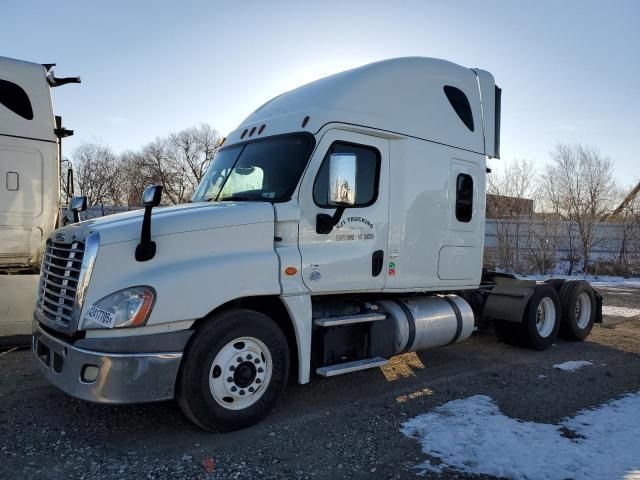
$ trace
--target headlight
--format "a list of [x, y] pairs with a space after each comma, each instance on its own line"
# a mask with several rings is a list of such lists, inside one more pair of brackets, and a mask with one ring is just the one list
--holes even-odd
[[93, 305], [88, 305], [85, 311], [83, 321], [83, 328], [87, 329], [133, 327], [141, 326], [145, 324], [153, 306], [155, 299], [155, 292], [151, 287], [139, 286], [122, 290], [114, 293], [102, 299]]

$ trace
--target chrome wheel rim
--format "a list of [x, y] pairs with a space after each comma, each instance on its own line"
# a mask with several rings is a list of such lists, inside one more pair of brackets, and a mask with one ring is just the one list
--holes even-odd
[[582, 292], [579, 296], [575, 306], [575, 318], [578, 328], [583, 329], [587, 327], [590, 321], [591, 317], [591, 301], [589, 296], [587, 292]]
[[556, 320], [556, 312], [555, 305], [552, 299], [548, 297], [544, 297], [540, 302], [537, 308], [536, 315], [536, 327], [539, 335], [544, 338], [548, 337], [552, 332], [554, 328]]
[[259, 339], [252, 337], [240, 337], [226, 344], [217, 354], [210, 368], [209, 377], [209, 385], [212, 396], [219, 405], [230, 410], [240, 410], [250, 407], [260, 399], [268, 387], [272, 374], [273, 364], [270, 352], [266, 345]]

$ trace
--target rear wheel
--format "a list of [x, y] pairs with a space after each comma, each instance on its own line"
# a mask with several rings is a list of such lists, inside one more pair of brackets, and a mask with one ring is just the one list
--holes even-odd
[[522, 322], [519, 326], [519, 336], [522, 343], [527, 346], [536, 350], [542, 351], [550, 347], [557, 336], [560, 326], [560, 301], [557, 292], [549, 285], [542, 284], [535, 287], [534, 292], [528, 303], [524, 313]]
[[278, 326], [269, 317], [251, 310], [232, 310], [215, 316], [197, 332], [186, 353], [177, 385], [177, 398], [181, 409], [194, 423], [207, 430], [229, 431], [245, 427], [258, 422], [272, 410], [283, 391], [287, 381], [289, 369], [289, 353], [286, 338]]
[[593, 290], [587, 281], [568, 281], [562, 285], [559, 292], [562, 315], [562, 322], [560, 330], [560, 335], [564, 338], [571, 340], [577, 340], [581, 341], [587, 338], [592, 329], [596, 313], [596, 302]]

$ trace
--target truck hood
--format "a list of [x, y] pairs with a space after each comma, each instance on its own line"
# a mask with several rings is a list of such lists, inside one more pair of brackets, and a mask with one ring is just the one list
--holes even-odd
[[[274, 222], [274, 213], [272, 205], [267, 202], [201, 202], [167, 207], [154, 208], [152, 212], [151, 227], [152, 237], [225, 227], [250, 224], [270, 222]], [[89, 220], [65, 227], [57, 232], [72, 229], [82, 228], [84, 232], [95, 231], [99, 232], [101, 245], [137, 240], [140, 236], [144, 211], [142, 209]]]

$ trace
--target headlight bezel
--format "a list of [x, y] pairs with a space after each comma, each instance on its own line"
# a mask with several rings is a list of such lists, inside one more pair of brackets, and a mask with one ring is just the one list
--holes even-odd
[[[136, 285], [115, 291], [103, 297], [99, 300], [90, 305], [85, 305], [82, 312], [81, 327], [82, 330], [108, 330], [130, 328], [135, 328], [145, 326], [154, 308], [157, 297], [156, 290], [152, 287], [148, 285]], [[124, 295], [128, 292], [134, 292], [142, 297], [140, 303], [131, 316], [126, 317], [126, 319], [117, 319], [118, 307], [122, 312], [123, 305], [127, 302], [131, 301], [130, 298], [117, 298]], [[116, 316], [114, 325], [110, 327], [99, 323], [87, 315], [92, 306], [102, 311], [110, 312]]]

